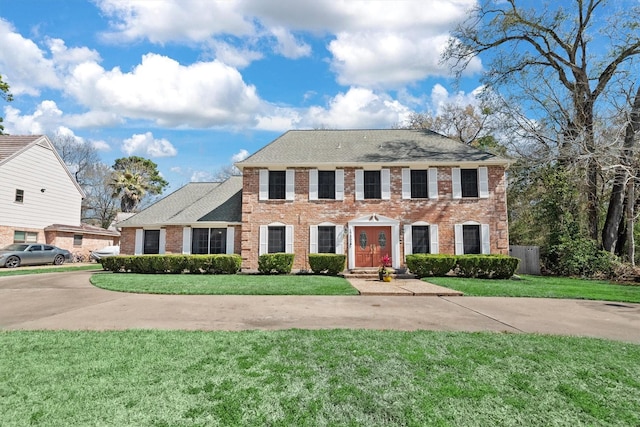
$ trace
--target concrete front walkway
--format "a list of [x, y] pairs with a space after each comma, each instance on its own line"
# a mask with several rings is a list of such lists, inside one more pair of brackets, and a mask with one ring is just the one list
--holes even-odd
[[540, 333], [604, 338], [640, 344], [640, 304], [593, 301], [528, 298], [401, 296], [198, 296], [134, 294], [108, 291], [93, 287], [89, 281], [92, 272], [76, 272], [0, 277], [0, 330], [115, 330], [138, 329], [193, 330], [268, 330], [298, 328], [307, 329], [331, 329], [335, 328], [368, 329], [463, 331], [491, 331], [501, 333]]
[[390, 282], [384, 282], [377, 279], [366, 278], [347, 278], [351, 285], [359, 291], [361, 295], [383, 295], [390, 296], [394, 295], [401, 296], [463, 296], [462, 292], [443, 287], [416, 279], [408, 278], [395, 278]]

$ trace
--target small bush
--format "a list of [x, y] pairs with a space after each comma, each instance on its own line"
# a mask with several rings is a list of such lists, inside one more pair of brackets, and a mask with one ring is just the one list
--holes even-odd
[[324, 253], [322, 254], [309, 254], [309, 265], [314, 274], [318, 274], [325, 273], [329, 275], [336, 275], [345, 269], [346, 261], [346, 255], [340, 254], [328, 254]]
[[456, 257], [456, 263], [455, 274], [462, 277], [479, 278], [506, 279], [512, 276], [518, 267], [520, 259], [504, 255], [462, 255]]
[[258, 267], [259, 272], [263, 274], [287, 274], [291, 273], [294, 259], [294, 254], [288, 253], [273, 253], [271, 254], [264, 254], [259, 256]]
[[435, 276], [444, 276], [455, 267], [456, 261], [456, 257], [451, 255], [437, 254], [412, 254], [406, 256], [406, 261], [408, 269], [419, 278]]
[[107, 257], [100, 260], [104, 270], [115, 272], [126, 272], [146, 274], [182, 274], [185, 270], [191, 273], [222, 274], [235, 274], [240, 270], [241, 262], [241, 257], [238, 255], [179, 255], [167, 254], [165, 255], [142, 255], [130, 256], [124, 255]]
[[563, 238], [559, 244], [551, 246], [544, 256], [545, 266], [550, 273], [565, 276], [596, 277], [600, 277], [609, 278], [613, 276], [617, 261], [617, 257], [606, 251], [600, 250], [596, 241], [590, 239], [577, 237], [579, 238]]

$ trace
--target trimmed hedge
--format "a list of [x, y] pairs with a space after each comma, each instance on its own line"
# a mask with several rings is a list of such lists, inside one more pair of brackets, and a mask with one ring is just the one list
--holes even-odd
[[242, 259], [239, 255], [228, 255], [224, 254], [210, 255], [177, 255], [169, 254], [167, 255], [140, 255], [132, 256], [124, 255], [105, 257], [100, 260], [104, 270], [115, 272], [124, 272], [148, 274], [179, 274], [186, 271], [193, 274], [235, 274], [240, 271]]
[[413, 254], [405, 256], [408, 269], [419, 278], [433, 276], [445, 276], [450, 271], [454, 269], [456, 262], [456, 257], [451, 255], [429, 254]]
[[310, 267], [313, 273], [318, 274], [325, 273], [329, 275], [336, 275], [343, 271], [344, 271], [346, 263], [346, 255], [342, 254], [335, 254], [323, 253], [321, 254], [310, 254], [308, 255]]
[[460, 255], [460, 256], [436, 254], [414, 254], [406, 256], [406, 260], [408, 269], [419, 278], [433, 276], [445, 276], [452, 270], [457, 276], [464, 277], [479, 278], [508, 279], [514, 274], [518, 267], [520, 260], [517, 258], [504, 255]]
[[294, 259], [294, 254], [290, 253], [273, 253], [269, 254], [264, 254], [259, 256], [258, 263], [258, 269], [261, 274], [287, 274], [291, 273]]

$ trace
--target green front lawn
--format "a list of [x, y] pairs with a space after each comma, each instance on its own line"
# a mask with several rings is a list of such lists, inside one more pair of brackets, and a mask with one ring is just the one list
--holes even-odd
[[98, 273], [91, 276], [91, 283], [100, 288], [116, 291], [140, 293], [174, 294], [211, 295], [358, 295], [358, 291], [350, 285], [348, 281], [340, 277], [317, 276], [313, 275], [220, 275], [168, 274], [155, 275], [150, 274], [114, 273]]
[[640, 286], [614, 284], [604, 281], [562, 277], [540, 276], [522, 276], [521, 280], [513, 280], [473, 279], [453, 277], [431, 277], [422, 279], [434, 284], [461, 291], [467, 296], [533, 297], [582, 299], [640, 303]]
[[3, 426], [263, 426], [267, 425], [290, 426], [342, 425], [361, 426], [445, 426], [640, 425], [640, 345], [595, 339], [518, 334], [330, 330], [314, 331], [291, 330], [287, 331], [207, 332], [164, 331], [79, 332], [0, 332], [0, 412]]

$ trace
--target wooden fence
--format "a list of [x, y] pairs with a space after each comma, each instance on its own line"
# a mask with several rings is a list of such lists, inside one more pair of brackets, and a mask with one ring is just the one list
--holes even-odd
[[523, 274], [540, 275], [540, 252], [538, 246], [525, 246], [511, 245], [509, 248], [509, 254], [514, 257], [518, 258], [521, 260], [518, 268], [516, 272], [518, 274]]

